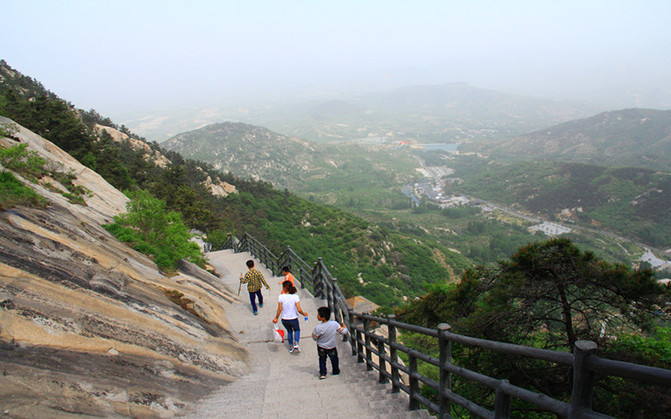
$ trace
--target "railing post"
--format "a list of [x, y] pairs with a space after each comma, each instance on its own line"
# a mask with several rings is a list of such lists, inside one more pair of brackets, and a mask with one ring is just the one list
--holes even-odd
[[334, 311], [333, 309], [334, 320], [340, 324], [340, 323], [344, 322], [345, 318], [337, 298], [335, 299], [334, 300]]
[[[290, 269], [295, 277], [298, 275], [298, 272], [294, 272], [296, 264], [294, 262], [293, 257], [293, 253], [290, 247], [291, 246], [287, 246], [286, 256], [287, 255], [285, 262], [282, 265], [277, 268], [281, 270], [283, 267], [285, 263]], [[301, 285], [301, 288], [304, 288], [304, 285], [302, 279], [300, 281]], [[300, 279], [298, 278], [294, 278], [296, 279]]]
[[413, 411], [419, 409], [419, 404], [415, 397], [419, 391], [419, 383], [416, 377], [417, 371], [417, 359], [411, 351], [409, 354], [409, 371], [410, 369], [409, 378], [409, 410]]
[[440, 419], [450, 417], [450, 405], [449, 400], [446, 396], [446, 392], [451, 392], [451, 374], [446, 369], [447, 366], [451, 364], [451, 342], [446, 338], [451, 326], [446, 323], [441, 323], [438, 325], [439, 351], [439, 369], [440, 384], [439, 395], [439, 404], [440, 408], [439, 415]]
[[379, 373], [379, 377], [378, 382], [382, 384], [387, 383], [387, 378], [385, 374], [386, 372], [386, 363], [383, 357], [385, 352], [385, 347], [383, 339], [379, 339], [377, 345], [378, 357]]
[[337, 309], [337, 305], [336, 294], [335, 290], [338, 285], [337, 284], [337, 278], [333, 277], [331, 282], [331, 286], [329, 288], [329, 292], [328, 299], [330, 308], [331, 306], [331, 310], [334, 314], [335, 313]]
[[356, 355], [357, 353], [357, 349], [358, 345], [357, 343], [356, 336], [357, 336], [354, 328], [356, 324], [356, 320], [353, 314], [353, 310], [349, 307], [349, 321], [348, 328], [351, 342], [351, 347], [352, 355]]
[[505, 380], [500, 380], [499, 384], [496, 389], [495, 409], [494, 416], [495, 419], [506, 419], [510, 418], [510, 396], [503, 391], [502, 387], [508, 385], [510, 381], [503, 379]]
[[232, 234], [228, 233], [227, 236], [231, 243], [231, 247], [234, 253], [238, 253], [237, 250], [237, 244], [235, 240], [233, 240]]
[[314, 296], [317, 298], [322, 299], [324, 298], [323, 291], [324, 286], [322, 282], [321, 273], [321, 267], [323, 260], [320, 256], [315, 264], [315, 268], [313, 270], [313, 274], [312, 281], [314, 289]]
[[362, 363], [364, 360], [363, 355], [364, 351], [363, 346], [363, 340], [362, 333], [358, 328], [356, 331], [356, 335], [357, 357], [357, 363]]
[[586, 368], [585, 361], [589, 356], [596, 356], [597, 348], [597, 343], [590, 341], [581, 340], [576, 342], [574, 347], [573, 378], [573, 385], [571, 399], [571, 403], [568, 412], [568, 418], [579, 418], [584, 414], [592, 411], [592, 392], [595, 379], [595, 373]]
[[[340, 323], [341, 323], [345, 324], [349, 331], [349, 326], [350, 320], [348, 319], [348, 315], [349, 315], [347, 306], [345, 303], [345, 307], [340, 307], [338, 311], [340, 316], [340, 320], [336, 320]], [[343, 343], [348, 341], [347, 335], [343, 335], [342, 339]]]
[[388, 326], [388, 332], [390, 352], [390, 367], [391, 371], [392, 393], [399, 393], [400, 389], [399, 384], [400, 384], [399, 371], [396, 366], [398, 363], [398, 354], [397, 349], [395, 345], [397, 341], [396, 334], [396, 326], [391, 323], [394, 321], [396, 316], [392, 314], [387, 317], [391, 320]]
[[365, 345], [366, 361], [366, 367], [367, 371], [371, 371], [373, 369], [372, 362], [372, 352], [370, 348], [371, 346], [371, 341], [369, 328], [370, 324], [370, 320], [368, 318], [364, 318], [363, 326], [364, 332]]

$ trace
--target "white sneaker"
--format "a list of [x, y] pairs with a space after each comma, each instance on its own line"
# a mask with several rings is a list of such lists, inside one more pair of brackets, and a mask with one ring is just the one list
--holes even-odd
[[297, 345], [296, 344], [293, 348], [293, 349], [296, 353], [300, 353], [301, 351], [300, 352], [300, 347]]
[[293, 353], [295, 349], [295, 347], [290, 347], [288, 351], [290, 352], [288, 353]]

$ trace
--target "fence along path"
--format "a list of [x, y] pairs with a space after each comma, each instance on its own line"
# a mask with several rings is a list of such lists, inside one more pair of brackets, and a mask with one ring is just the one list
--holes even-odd
[[387, 386], [377, 383], [375, 375], [356, 363], [356, 357], [352, 356], [349, 344], [339, 339], [338, 350], [341, 366], [341, 375], [331, 376], [330, 362], [327, 362], [329, 374], [325, 380], [319, 380], [316, 344], [311, 337], [311, 332], [318, 323], [316, 316], [318, 307], [326, 304], [325, 300], [315, 299], [308, 291], [297, 286], [302, 308], [309, 314], [308, 322], [301, 321], [301, 354], [289, 354], [287, 345], [274, 342], [272, 338], [272, 320], [276, 312], [281, 277], [276, 277], [264, 266], [247, 252], [235, 253], [231, 250], [222, 250], [208, 253], [210, 264], [215, 267], [223, 282], [232, 289], [238, 289], [240, 273], [248, 271], [245, 262], [250, 259], [255, 260], [256, 267], [264, 276], [271, 289], [263, 289], [264, 307], [259, 309], [259, 315], [253, 315], [245, 285], [242, 286], [239, 302], [231, 304], [226, 310], [231, 332], [249, 352], [249, 370], [247, 374], [203, 400], [187, 417], [194, 418], [297, 418], [312, 417], [335, 418], [404, 418], [431, 417], [426, 410], [408, 411], [408, 396], [403, 393], [391, 393]]
[[[328, 304], [335, 313], [336, 320], [343, 319], [351, 331], [350, 339], [352, 354], [356, 355], [357, 363], [364, 363], [367, 371], [378, 370], [378, 383], [391, 382], [392, 393], [404, 392], [409, 398], [408, 410], [417, 411], [423, 406], [442, 417], [449, 417], [452, 405], [457, 405], [476, 416], [486, 418], [511, 418], [510, 403], [512, 398], [520, 399], [537, 406], [542, 410], [564, 417], [575, 418], [602, 418], [606, 416], [592, 410], [592, 395], [593, 387], [599, 375], [611, 376], [661, 386], [671, 387], [671, 370], [600, 358], [597, 354], [597, 345], [590, 341], [577, 341], [572, 352], [553, 351], [475, 338], [451, 333], [449, 324], [441, 323], [434, 329], [398, 322], [393, 316], [379, 317], [354, 312], [348, 305], [339, 287], [321, 258], [313, 266], [309, 265], [289, 248], [278, 257], [249, 234], [245, 234], [241, 240], [229, 234], [227, 238], [217, 249], [232, 249], [236, 252], [248, 251], [257, 257], [274, 272], [279, 272], [281, 266], [288, 265], [294, 267], [294, 274], [300, 282], [315, 295], [325, 298], [320, 304]], [[499, 353], [525, 357], [570, 367], [572, 371], [571, 399], [569, 403], [511, 384], [505, 379], [497, 379], [452, 364], [452, 343], [481, 348]], [[453, 375], [495, 390], [494, 406], [480, 406], [453, 391], [452, 382]], [[436, 342], [439, 349], [439, 358], [434, 357], [405, 346], [397, 338], [397, 331], [409, 331], [418, 333]], [[418, 368], [418, 361], [433, 366], [439, 377], [439, 381], [420, 373]], [[420, 386], [428, 386], [437, 392], [437, 401], [427, 399], [420, 391]], [[386, 326], [386, 336], [377, 333], [372, 325]], [[408, 366], [399, 361], [399, 351], [408, 357]], [[379, 394], [371, 397], [380, 405]], [[206, 251], [213, 248], [206, 245]]]

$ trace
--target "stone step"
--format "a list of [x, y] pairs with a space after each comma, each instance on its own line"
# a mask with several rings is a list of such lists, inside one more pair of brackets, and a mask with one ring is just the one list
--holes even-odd
[[[429, 418], [429, 413], [423, 410], [412, 412], [408, 410], [408, 396], [404, 393], [391, 394], [391, 384], [378, 384], [378, 375], [376, 371], [366, 371], [366, 364], [356, 362], [356, 357], [351, 355], [349, 343], [338, 341], [338, 350], [342, 374], [335, 376], [329, 375], [321, 381], [318, 376], [318, 360], [316, 346], [310, 337], [311, 331], [316, 325], [316, 308], [325, 305], [324, 301], [312, 298], [306, 291], [300, 290], [301, 307], [312, 315], [307, 323], [301, 322], [301, 354], [288, 354], [287, 345], [273, 342], [271, 319], [275, 312], [279, 288], [276, 284], [279, 280], [257, 262], [257, 267], [271, 286], [271, 290], [263, 290], [266, 303], [257, 316], [252, 314], [246, 296], [241, 295], [240, 302], [231, 304], [226, 313], [231, 329], [245, 346], [249, 354], [249, 372], [205, 399], [185, 416], [191, 418], [295, 418], [311, 417], [334, 418]], [[234, 272], [222, 275], [222, 282], [233, 289], [237, 288], [240, 268], [246, 260], [252, 258], [247, 254], [234, 254], [228, 250], [210, 256], [210, 262], [219, 273]]]

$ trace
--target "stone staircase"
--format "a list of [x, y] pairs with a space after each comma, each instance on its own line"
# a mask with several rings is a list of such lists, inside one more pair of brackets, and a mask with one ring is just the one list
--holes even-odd
[[[299, 290], [302, 308], [309, 313], [308, 323], [301, 321], [301, 354], [289, 354], [287, 344], [272, 342], [272, 319], [276, 312], [280, 277], [275, 277], [256, 261], [257, 266], [272, 288], [264, 291], [264, 306], [256, 316], [252, 313], [245, 286], [240, 293], [240, 300], [226, 308], [230, 329], [246, 347], [249, 353], [248, 373], [210, 396], [186, 416], [193, 418], [298, 418], [311, 417], [334, 418], [402, 418], [431, 417], [426, 410], [408, 411], [408, 398], [405, 393], [391, 394], [390, 385], [377, 384], [377, 372], [367, 372], [364, 364], [357, 363], [347, 342], [338, 341], [341, 374], [337, 376], [328, 375], [326, 379], [320, 380], [318, 376], [318, 360], [316, 346], [310, 335], [317, 323], [315, 310], [326, 303], [313, 297], [304, 290]], [[237, 291], [240, 273], [246, 272], [245, 261], [253, 258], [247, 253], [235, 254], [229, 250], [208, 253], [210, 261], [229, 288]]]

